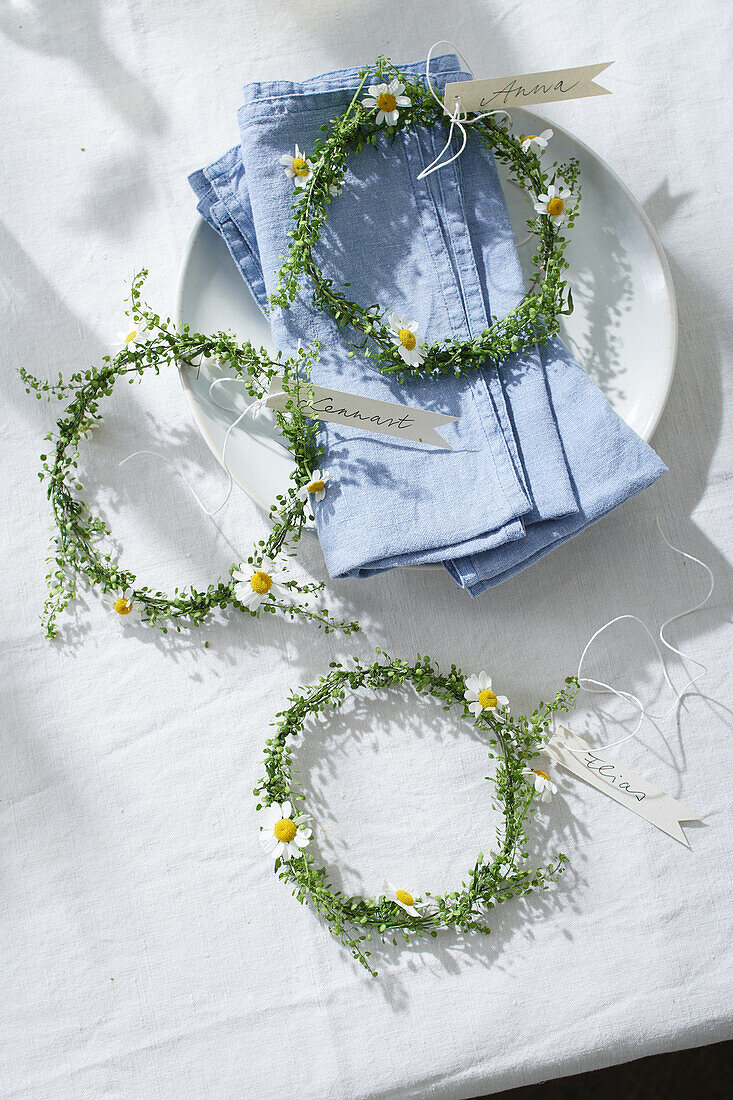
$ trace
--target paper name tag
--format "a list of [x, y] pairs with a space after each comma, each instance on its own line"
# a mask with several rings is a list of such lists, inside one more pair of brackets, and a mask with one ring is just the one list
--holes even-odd
[[480, 112], [494, 109], [526, 106], [568, 99], [582, 98], [610, 94], [609, 90], [593, 82], [595, 78], [614, 62], [600, 64], [514, 76], [448, 83], [445, 89], [445, 105], [452, 113], [459, 97], [461, 112]]
[[[404, 439], [442, 449], [452, 450], [435, 429], [439, 426], [459, 420], [456, 417], [343, 392], [309, 383], [306, 392], [312, 391], [312, 403], [305, 399], [300, 403], [302, 411], [313, 418], [388, 436]], [[283, 388], [283, 378], [275, 375], [270, 384], [271, 395], [266, 402], [267, 407], [283, 410], [294, 395], [272, 392]]]
[[547, 743], [543, 751], [556, 763], [645, 819], [670, 836], [689, 848], [689, 843], [679, 822], [702, 821], [701, 817], [670, 796], [655, 787], [625, 766], [619, 765], [593, 749], [578, 735], [564, 727], [559, 727]]

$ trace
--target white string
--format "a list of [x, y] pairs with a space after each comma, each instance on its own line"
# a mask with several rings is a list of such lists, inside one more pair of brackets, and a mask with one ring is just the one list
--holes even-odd
[[[210, 518], [217, 514], [226, 504], [230, 498], [233, 487], [233, 476], [226, 455], [227, 447], [231, 433], [248, 413], [252, 412], [253, 417], [257, 417], [265, 406], [267, 401], [271, 397], [282, 396], [284, 391], [265, 395], [248, 404], [244, 409], [229, 426], [226, 432], [222, 449], [221, 460], [227, 474], [228, 482], [226, 494], [222, 502], [213, 510], [207, 509], [189, 480], [170, 459], [158, 452], [147, 450], [135, 451], [120, 462], [119, 466], [123, 465], [131, 459], [140, 455], [149, 455], [157, 458], [165, 462], [177, 472], [189, 489], [198, 504], [206, 516]], [[215, 386], [224, 382], [237, 382], [241, 380], [233, 378], [222, 378], [212, 382], [209, 389], [210, 397], [217, 407], [226, 411], [234, 412], [230, 407], [226, 407], [217, 402], [212, 393]]]
[[[468, 138], [465, 127], [485, 118], [501, 114], [505, 115], [511, 121], [511, 116], [507, 111], [499, 109], [475, 115], [470, 120], [467, 115], [461, 113], [461, 96], [456, 96], [455, 109], [451, 112], [435, 91], [430, 79], [430, 63], [433, 52], [438, 45], [447, 45], [452, 47], [455, 52], [463, 62], [467, 71], [473, 75], [472, 70], [465, 57], [455, 44], [448, 40], [437, 40], [429, 49], [426, 61], [426, 83], [430, 94], [451, 121], [448, 137], [444, 147], [429, 165], [418, 174], [417, 179], [421, 180], [436, 171], [451, 164], [461, 156], [466, 146]], [[461, 134], [461, 147], [447, 160], [441, 161], [442, 156], [450, 147], [456, 126]]]
[[[690, 687], [707, 673], [707, 666], [697, 659], [685, 654], [666, 639], [664, 632], [669, 625], [701, 609], [710, 599], [714, 590], [714, 577], [711, 569], [702, 561], [673, 545], [664, 534], [657, 515], [656, 524], [661, 538], [672, 551], [704, 568], [709, 580], [708, 591], [700, 602], [666, 620], [661, 626], [655, 638], [644, 622], [633, 614], [619, 615], [606, 623], [594, 633], [584, 648], [578, 665], [577, 678], [581, 688], [593, 694], [610, 693], [630, 704], [639, 712], [639, 720], [632, 733], [616, 741], [594, 748], [601, 751], [626, 743], [636, 736], [646, 718], [657, 720], [664, 719], [676, 710]], [[668, 709], [657, 714], [647, 710], [636, 695], [631, 692], [616, 688], [602, 681], [582, 675], [582, 668], [589, 649], [601, 634], [616, 623], [629, 619], [640, 625], [650, 639], [661, 665], [664, 679], [671, 691], [676, 692], [667, 669], [665, 658], [657, 642], [657, 637], [666, 650], [695, 665], [701, 670], [696, 676], [690, 677], [682, 690], [675, 693], [675, 700]], [[566, 745], [569, 750], [579, 754], [585, 750]]]

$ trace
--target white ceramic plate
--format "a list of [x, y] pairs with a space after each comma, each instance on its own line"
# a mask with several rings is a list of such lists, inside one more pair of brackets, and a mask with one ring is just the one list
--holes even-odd
[[[591, 149], [552, 122], [554, 132], [549, 155], [560, 163], [574, 155], [581, 163], [582, 205], [567, 252], [575, 310], [563, 319], [562, 336], [582, 366], [604, 391], [613, 407], [646, 440], [650, 440], [663, 411], [673, 376], [677, 338], [676, 306], [669, 268], [659, 241], [643, 209], [617, 175]], [[176, 302], [177, 317], [202, 333], [228, 329], [257, 346], [270, 347], [269, 328], [220, 237], [202, 220], [195, 226], [186, 248]], [[264, 507], [288, 487], [291, 457], [277, 440], [269, 410], [256, 419], [247, 416], [231, 434], [226, 457], [235, 481]], [[236, 413], [221, 410], [211, 399], [208, 388], [216, 373], [181, 368], [181, 377], [198, 428], [220, 462], [225, 433]], [[525, 240], [528, 209], [526, 194], [502, 177], [517, 241]], [[512, 111], [514, 131], [540, 132], [546, 122], [529, 111]], [[217, 400], [240, 412], [246, 403], [234, 385], [218, 387]], [[519, 248], [527, 275], [534, 239]]]

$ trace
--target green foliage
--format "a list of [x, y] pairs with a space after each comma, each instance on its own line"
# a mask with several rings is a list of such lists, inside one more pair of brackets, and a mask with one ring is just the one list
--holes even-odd
[[[306, 154], [314, 167], [305, 186], [297, 190], [288, 252], [279, 273], [278, 285], [270, 297], [270, 304], [286, 308], [293, 302], [304, 275], [313, 285], [313, 305], [332, 314], [351, 350], [377, 360], [382, 371], [400, 378], [415, 374], [426, 376], [457, 375], [500, 362], [515, 352], [547, 341], [559, 331], [559, 315], [572, 312], [572, 296], [563, 275], [568, 266], [563, 254], [568, 242], [550, 216], [535, 216], [527, 222], [529, 233], [538, 239], [532, 283], [521, 302], [502, 319], [492, 315], [491, 326], [474, 339], [443, 339], [430, 345], [422, 365], [410, 366], [403, 361], [386, 323], [388, 310], [377, 304], [364, 307], [354, 302], [321, 273], [314, 254], [328, 216], [328, 208], [343, 183], [348, 155], [358, 155], [366, 145], [394, 139], [399, 131], [417, 126], [449, 126], [449, 119], [422, 82], [401, 74], [387, 59], [380, 57], [373, 69], [360, 70], [361, 82], [346, 111], [322, 128], [324, 134]], [[539, 155], [521, 148], [522, 137], [513, 136], [502, 118], [472, 120], [469, 116], [466, 129], [511, 169], [511, 179], [536, 198], [551, 184], [564, 183], [574, 193], [575, 203], [569, 211], [566, 226], [573, 227], [580, 199], [579, 162], [575, 159], [544, 172]], [[401, 109], [395, 126], [377, 125], [375, 111], [364, 106], [359, 96], [370, 76], [376, 82], [399, 78], [412, 105]]]
[[233, 563], [228, 577], [209, 584], [205, 590], [176, 587], [170, 595], [137, 583], [134, 574], [116, 563], [108, 546], [109, 528], [76, 494], [82, 489], [78, 471], [79, 447], [85, 437], [101, 420], [100, 404], [120, 379], [132, 382], [147, 372], [184, 363], [193, 365], [210, 358], [228, 366], [255, 400], [265, 396], [273, 375], [281, 374], [289, 397], [285, 409], [276, 413], [277, 423], [295, 459], [292, 487], [275, 501], [270, 510], [271, 534], [253, 546], [248, 563], [255, 566], [264, 559], [292, 554], [308, 517], [308, 504], [297, 494], [318, 462], [317, 423], [305, 417], [301, 409], [309, 395], [301, 396], [317, 345], [289, 360], [269, 356], [265, 349], [255, 349], [249, 342], [239, 343], [223, 331], [210, 336], [191, 332], [186, 324], [180, 331], [144, 304], [140, 291], [147, 273], [144, 269], [133, 279], [128, 315], [143, 338], [124, 347], [117, 355], [104, 357], [102, 366], [81, 371], [53, 384], [36, 378], [23, 368], [19, 371], [29, 393], [71, 401], [46, 440], [52, 445], [42, 457], [41, 481], [45, 479], [55, 525], [43, 622], [48, 638], [56, 636], [58, 617], [76, 596], [79, 582], [119, 596], [128, 590], [143, 621], [167, 631], [169, 622], [177, 629], [202, 624], [213, 612], [233, 606], [257, 618], [262, 611], [310, 620], [328, 632], [337, 628], [349, 633], [358, 629], [358, 623], [337, 623], [326, 610], [314, 610], [306, 601], [325, 588], [325, 583], [302, 584], [291, 578], [285, 582], [293, 601], [268, 598], [253, 612], [237, 601], [234, 573], [240, 563]]
[[420, 693], [433, 696], [448, 710], [458, 706], [464, 719], [474, 724], [485, 739], [490, 758], [498, 754], [500, 762], [493, 779], [495, 807], [503, 812], [503, 829], [495, 851], [478, 855], [459, 890], [436, 896], [425, 894], [430, 906], [416, 918], [385, 897], [347, 896], [332, 887], [327, 872], [306, 849], [297, 858], [275, 860], [275, 870], [282, 881], [291, 884], [300, 903], [311, 903], [343, 945], [376, 977], [367, 945], [375, 935], [382, 939], [398, 934], [407, 942], [419, 936], [435, 936], [440, 928], [489, 933], [487, 915], [497, 904], [537, 889], [546, 889], [561, 871], [566, 858], [561, 852], [545, 869], [523, 866], [527, 820], [535, 810], [534, 787], [522, 773], [549, 735], [551, 714], [570, 710], [579, 684], [570, 677], [551, 703], [540, 703], [530, 716], [507, 715], [503, 722], [486, 709], [475, 719], [464, 698], [466, 687], [464, 675], [454, 664], [444, 675], [428, 656], [419, 656], [414, 665], [377, 651], [381, 658], [369, 666], [356, 660], [348, 667], [332, 661], [329, 673], [311, 687], [291, 694], [289, 707], [276, 716], [276, 734], [265, 742], [264, 776], [254, 792], [260, 808], [289, 799], [300, 813], [307, 809], [302, 791], [295, 784], [291, 773], [292, 739], [303, 734], [307, 718], [341, 706], [347, 692], [366, 687], [378, 691], [411, 686]]

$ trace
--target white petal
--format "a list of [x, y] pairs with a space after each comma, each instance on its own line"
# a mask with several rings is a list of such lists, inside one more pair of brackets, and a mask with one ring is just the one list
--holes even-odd
[[381, 124], [385, 121], [386, 115], [381, 109], [377, 114], [376, 119], [377, 125]]
[[314, 494], [316, 502], [322, 501], [325, 497], [326, 493], [325, 494], [325, 489], [323, 489], [318, 491], [318, 492]]
[[292, 811], [291, 801], [287, 800], [282, 803], [281, 810], [281, 818], [287, 819], [291, 817]]
[[399, 107], [407, 107], [411, 105], [411, 100], [406, 96], [400, 95], [396, 97], [396, 102]]
[[262, 601], [262, 595], [254, 591], [250, 585], [250, 591], [241, 596], [237, 597], [242, 605], [250, 610], [254, 611], [258, 609]]
[[310, 840], [310, 836], [306, 836], [298, 833], [294, 839], [292, 843], [300, 850], [305, 848], [309, 844]]
[[399, 117], [399, 113], [396, 109], [387, 113], [385, 116], [389, 125], [394, 126], [397, 122]]

